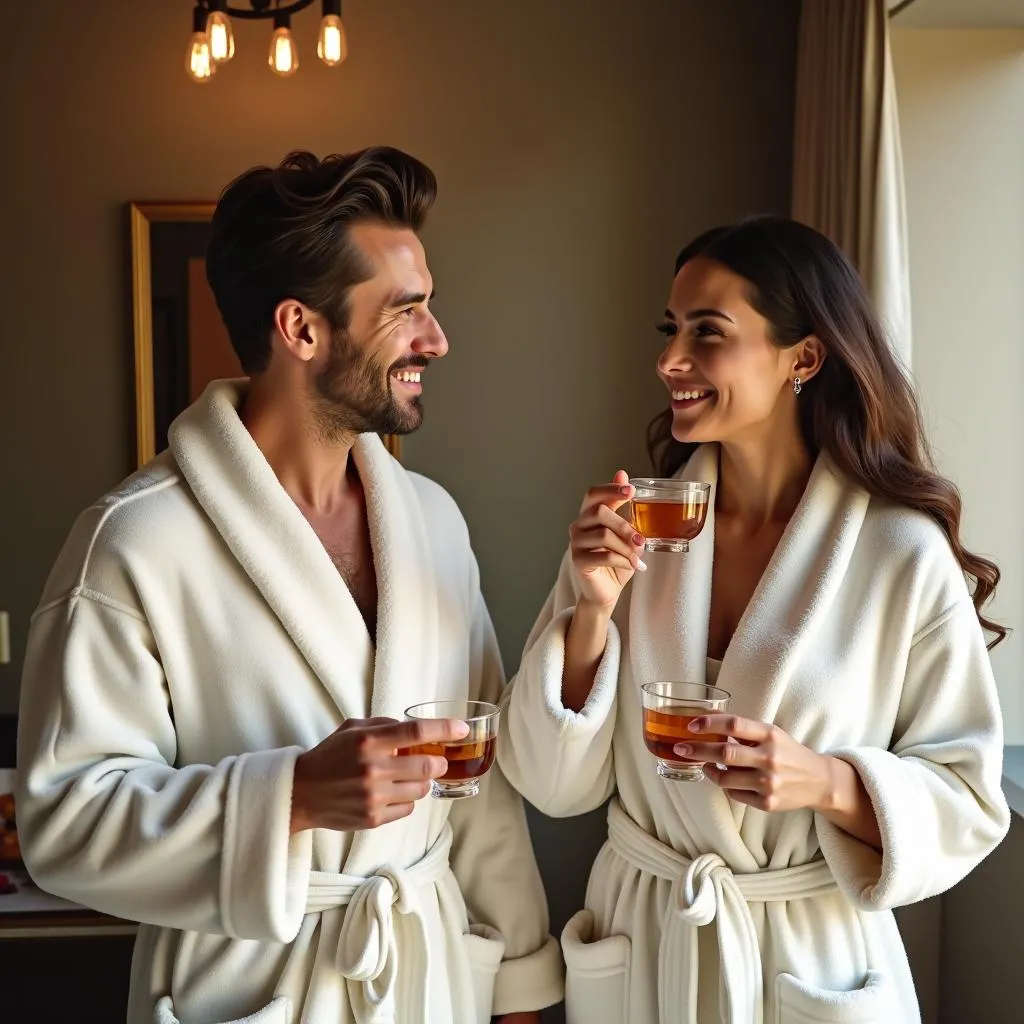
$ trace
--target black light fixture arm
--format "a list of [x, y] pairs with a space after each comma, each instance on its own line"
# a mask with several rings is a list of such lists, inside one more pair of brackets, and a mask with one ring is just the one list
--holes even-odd
[[224, 0], [198, 0], [198, 7], [207, 12], [218, 11], [241, 20], [266, 20], [277, 17], [287, 17], [297, 13], [312, 5], [316, 0], [289, 0], [289, 2], [273, 4], [271, 0], [250, 0], [250, 8], [242, 8], [234, 6]]

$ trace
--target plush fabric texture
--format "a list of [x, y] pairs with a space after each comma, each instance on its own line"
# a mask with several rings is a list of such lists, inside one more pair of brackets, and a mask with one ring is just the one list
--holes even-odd
[[295, 759], [351, 717], [403, 717], [406, 707], [427, 699], [500, 699], [505, 682], [464, 521], [450, 497], [437, 484], [402, 469], [375, 435], [361, 435], [352, 451], [366, 494], [379, 593], [376, 647], [342, 578], [308, 523], [286, 493], [236, 413], [245, 382], [217, 382], [172, 424], [169, 450], [79, 517], [50, 578], [31, 627], [21, 705], [19, 821], [27, 866], [41, 887], [95, 909], [141, 922], [133, 970], [129, 1024], [213, 1024], [240, 1020], [292, 1024], [487, 1021], [492, 1013], [539, 1008], [562, 998], [562, 971], [520, 799], [495, 767], [474, 799], [452, 802], [422, 799], [411, 816], [377, 829], [348, 833], [319, 830], [289, 836]]
[[[821, 458], [724, 656], [716, 683], [732, 694], [731, 712], [777, 725], [814, 750], [845, 758], [858, 769], [874, 806], [884, 840], [881, 854], [809, 811], [768, 814], [732, 801], [714, 784], [664, 781], [643, 742], [640, 686], [654, 680], [704, 680], [707, 664], [718, 448], [700, 447], [679, 476], [712, 483], [712, 512], [687, 554], [645, 553], [648, 572], [636, 574], [620, 599], [592, 693], [578, 714], [561, 705], [565, 636], [576, 598], [568, 555], [549, 599], [528, 640], [519, 673], [507, 691], [498, 758], [511, 782], [544, 813], [571, 816], [597, 807], [614, 793], [613, 811], [651, 839], [647, 858], [609, 840], [592, 868], [584, 911], [564, 933], [569, 1021], [677, 1022], [907, 1022], [920, 1020], [915, 992], [891, 908], [941, 893], [966, 875], [1000, 842], [1010, 823], [1001, 787], [1002, 731], [997, 696], [984, 640], [963, 575], [940, 528], [925, 515], [872, 498]], [[759, 874], [792, 869], [822, 861], [835, 884], [756, 900], [748, 895]]]

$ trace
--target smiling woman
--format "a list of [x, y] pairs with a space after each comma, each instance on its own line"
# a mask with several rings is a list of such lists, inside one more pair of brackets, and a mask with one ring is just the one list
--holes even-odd
[[[862, 285], [854, 269], [821, 234], [797, 222], [781, 218], [761, 217], [703, 233], [679, 254], [663, 331], [669, 341], [657, 368], [669, 388], [689, 387], [719, 385], [707, 403], [684, 402], [684, 410], [673, 406], [653, 421], [648, 432], [649, 450], [662, 476], [671, 476], [683, 466], [702, 442], [750, 432], [766, 422], [777, 405], [786, 406], [797, 420], [803, 444], [813, 457], [823, 452], [846, 475], [874, 496], [924, 513], [940, 527], [961, 569], [973, 583], [973, 602], [982, 627], [993, 635], [992, 647], [1007, 636], [1006, 629], [982, 615], [1001, 574], [992, 562], [965, 549], [960, 534], [962, 504], [955, 486], [933, 470], [914, 388], [897, 361], [879, 319], [866, 309]], [[694, 295], [711, 298], [695, 307], [686, 303]]]
[[[129, 203], [131, 240], [136, 464], [141, 467], [167, 446], [167, 431], [173, 419], [201, 394], [211, 380], [243, 376], [205, 277], [205, 256], [214, 202], [155, 201]], [[385, 445], [395, 458], [401, 457], [401, 438], [395, 434], [383, 434]]]
[[645, 482], [621, 472], [585, 493], [555, 585], [528, 640], [517, 676], [507, 692], [498, 743], [498, 764], [526, 798], [545, 814], [587, 813], [610, 797], [607, 844], [592, 865], [585, 905], [563, 930], [568, 1019], [600, 1024], [630, 1020], [919, 1021], [917, 999], [892, 910], [946, 891], [997, 847], [1010, 818], [999, 783], [1003, 733], [984, 631], [997, 643], [1005, 631], [982, 612], [1000, 576], [994, 564], [966, 550], [960, 536], [960, 496], [931, 466], [913, 393], [853, 266], [827, 237], [793, 220], [763, 216], [712, 230], [682, 249], [675, 266], [662, 331], [667, 338], [655, 368], [672, 399], [653, 429], [655, 473], [709, 493], [703, 526], [683, 548], [650, 545], [657, 524], [618, 512], [647, 498]]

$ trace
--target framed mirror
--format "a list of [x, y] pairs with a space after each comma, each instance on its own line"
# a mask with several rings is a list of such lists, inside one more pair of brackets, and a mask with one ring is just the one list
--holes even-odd
[[[129, 205], [131, 235], [136, 439], [137, 466], [142, 466], [167, 446], [167, 431], [173, 419], [200, 395], [210, 380], [244, 376], [227, 334], [205, 275], [205, 255], [214, 202], [134, 202]], [[385, 434], [384, 443], [395, 457], [400, 459], [400, 437]]]

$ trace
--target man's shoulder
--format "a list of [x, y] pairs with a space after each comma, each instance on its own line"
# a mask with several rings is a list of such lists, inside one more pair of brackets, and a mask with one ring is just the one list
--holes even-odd
[[180, 528], [186, 517], [195, 513], [195, 503], [174, 461], [168, 453], [163, 453], [98, 499], [78, 515], [58, 557], [45, 587], [40, 605], [51, 604], [76, 592], [96, 590], [121, 600], [134, 591], [125, 578], [130, 575], [129, 565], [150, 551], [158, 552], [172, 531]]
[[182, 512], [193, 509], [195, 504], [191, 492], [171, 455], [166, 451], [130, 476], [102, 497], [83, 513], [80, 519], [90, 526], [96, 538], [114, 546], [123, 542], [139, 543], [161, 528], [180, 521]]

